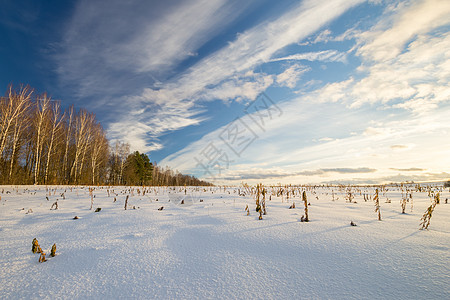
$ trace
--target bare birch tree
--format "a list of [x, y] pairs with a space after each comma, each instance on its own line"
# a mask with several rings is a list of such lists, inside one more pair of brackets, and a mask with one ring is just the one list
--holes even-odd
[[89, 148], [89, 144], [92, 138], [92, 133], [95, 122], [95, 116], [91, 113], [87, 112], [86, 110], [82, 109], [78, 114], [75, 119], [75, 130], [74, 134], [75, 140], [75, 152], [74, 159], [71, 170], [71, 175], [74, 183], [78, 183], [81, 176], [86, 159]]
[[74, 132], [75, 142], [75, 154], [73, 163], [71, 169], [70, 175], [74, 183], [77, 183], [78, 170], [79, 166], [79, 162], [81, 158], [82, 153], [82, 149], [85, 143], [87, 126], [87, 111], [81, 110], [75, 119], [75, 128]]
[[92, 185], [96, 184], [95, 180], [97, 176], [97, 172], [101, 163], [102, 163], [107, 156], [108, 146], [108, 142], [104, 131], [100, 124], [98, 124], [94, 127], [93, 134], [93, 140], [91, 154], [91, 161], [92, 181]]
[[[93, 138], [95, 123], [96, 125], [95, 116], [93, 113], [87, 113], [87, 118], [85, 134], [84, 138], [84, 142], [82, 145], [81, 149], [81, 153], [80, 166], [78, 170], [79, 171], [78, 178], [81, 180], [84, 169], [86, 163], [87, 165], [88, 156], [89, 158], [91, 148], [91, 144], [95, 142]], [[88, 172], [87, 175], [89, 175]]]
[[29, 87], [25, 87], [21, 86], [18, 92], [10, 93], [10, 97], [9, 101], [22, 102], [23, 104], [22, 108], [17, 116], [14, 121], [11, 139], [11, 151], [9, 171], [9, 178], [8, 176], [9, 183], [13, 183], [13, 171], [17, 160], [16, 158], [20, 153], [20, 148], [24, 142], [24, 133], [29, 126], [30, 109], [32, 105], [31, 99], [33, 92]]
[[47, 158], [45, 170], [45, 179], [44, 181], [47, 185], [48, 181], [48, 177], [50, 160], [57, 142], [58, 141], [58, 137], [57, 136], [59, 133], [65, 117], [65, 113], [61, 115], [60, 104], [59, 102], [54, 102], [54, 103], [51, 108], [51, 125], [50, 123], [51, 130], [49, 143], [47, 151]]
[[[130, 144], [117, 141], [114, 147], [109, 147], [105, 132], [96, 119], [94, 114], [82, 109], [77, 113], [72, 105], [66, 112], [62, 113], [60, 103], [54, 103], [47, 94], [38, 95], [28, 86], [21, 86], [15, 90], [13, 86], [9, 86], [4, 97], [0, 97], [0, 184], [38, 184], [47, 183], [67, 184], [71, 183], [96, 184], [111, 184], [116, 185], [134, 181], [136, 175], [129, 171], [131, 167], [129, 162], [130, 150]], [[153, 185], [164, 185], [209, 184], [193, 177], [175, 173], [168, 168], [164, 168], [151, 164], [148, 157], [148, 166], [144, 168], [144, 176], [137, 178], [139, 184], [147, 184], [151, 181]]]
[[72, 106], [74, 105], [70, 106], [67, 113], [68, 117], [68, 123], [66, 126], [65, 134], [66, 134], [65, 144], [63, 160], [62, 175], [62, 180], [67, 184], [69, 179], [68, 176], [68, 168], [69, 148], [72, 137], [72, 133], [73, 121], [74, 107]]
[[48, 128], [48, 115], [51, 108], [50, 104], [51, 98], [44, 94], [36, 99], [35, 125], [36, 137], [35, 149], [35, 153], [34, 180], [34, 184], [39, 184], [39, 180], [41, 163], [45, 139], [48, 134], [47, 126]]
[[0, 152], [3, 158], [5, 154], [4, 151], [6, 147], [7, 141], [14, 125], [20, 123], [20, 118], [24, 115], [31, 105], [30, 102], [33, 91], [29, 86], [21, 86], [17, 94], [13, 89], [12, 84], [8, 88], [7, 96], [2, 98], [0, 109]]

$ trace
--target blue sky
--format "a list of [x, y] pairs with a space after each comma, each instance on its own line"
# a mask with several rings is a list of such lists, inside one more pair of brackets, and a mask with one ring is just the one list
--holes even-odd
[[111, 141], [118, 140], [130, 143], [132, 149], [148, 153], [153, 161], [216, 183], [231, 184], [263, 182], [268, 183], [375, 183], [412, 180], [442, 180], [450, 178], [450, 51], [450, 2], [445, 0], [411, 1], [356, 0], [296, 1], [216, 1], [210, 0], [168, 1], [4, 1], [0, 2], [0, 86], [4, 91], [9, 83], [27, 83], [42, 92], [46, 91], [65, 106], [72, 104], [93, 111], [106, 130]]

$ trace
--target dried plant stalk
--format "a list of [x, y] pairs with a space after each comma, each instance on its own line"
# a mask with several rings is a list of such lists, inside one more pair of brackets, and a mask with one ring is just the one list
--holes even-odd
[[302, 199], [304, 203], [304, 210], [305, 214], [306, 215], [302, 216], [302, 222], [309, 222], [308, 209], [308, 204], [307, 200], [306, 191], [303, 191], [302, 195]]
[[50, 255], [51, 257], [55, 257], [56, 255], [56, 244], [52, 244], [54, 245], [52, 246]]
[[375, 196], [374, 195], [375, 208], [375, 212], [379, 213], [378, 214], [378, 220], [381, 221], [382, 219], [381, 220], [381, 215], [379, 199], [379, 194], [378, 189], [376, 189]]
[[434, 200], [430, 206], [427, 209], [421, 219], [422, 222], [420, 224], [421, 228], [419, 229], [421, 230], [425, 229], [428, 230], [428, 226], [430, 225], [430, 221], [432, 216], [432, 214], [438, 202], [437, 196], [435, 196]]

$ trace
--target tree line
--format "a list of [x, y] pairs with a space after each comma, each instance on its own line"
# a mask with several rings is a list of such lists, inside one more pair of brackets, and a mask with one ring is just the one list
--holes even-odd
[[108, 171], [109, 171], [108, 180], [109, 184], [114, 185], [143, 185], [166, 186], [209, 186], [213, 184], [199, 179], [190, 175], [184, 175], [167, 167], [163, 168], [154, 163], [150, 162], [149, 157], [144, 153], [135, 152], [130, 154], [130, 145], [126, 143], [116, 142], [112, 148], [109, 156]]
[[0, 184], [75, 184], [98, 185], [209, 185], [209, 183], [200, 180], [192, 176], [184, 175], [166, 168], [162, 168], [152, 163], [146, 154], [137, 152], [130, 153], [130, 144], [118, 142], [111, 146], [106, 136], [106, 132], [96, 119], [96, 115], [84, 109], [77, 110], [72, 106], [63, 111], [60, 102], [54, 100], [45, 93], [37, 94], [31, 87], [22, 85], [16, 89], [10, 84], [4, 96], [0, 98]]

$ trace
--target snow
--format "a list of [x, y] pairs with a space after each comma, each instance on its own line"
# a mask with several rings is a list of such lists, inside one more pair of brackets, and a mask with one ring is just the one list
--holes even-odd
[[[83, 298], [100, 299], [134, 298], [139, 299], [439, 299], [450, 299], [450, 204], [444, 204], [445, 198], [450, 198], [448, 189], [441, 192], [441, 204], [437, 205], [432, 217], [429, 230], [419, 230], [420, 219], [431, 202], [427, 192], [413, 192], [413, 209], [407, 204], [406, 214], [402, 214], [400, 204], [401, 194], [400, 187], [390, 187], [386, 195], [380, 194], [382, 221], [378, 221], [373, 201], [365, 201], [354, 187], [354, 204], [344, 200], [345, 190], [327, 187], [307, 188], [310, 222], [299, 222], [304, 213], [300, 187], [293, 198], [272, 196], [267, 202], [267, 214], [260, 221], [255, 210], [255, 200], [253, 195], [239, 196], [244, 188], [196, 187], [181, 188], [149, 187], [145, 195], [139, 187], [94, 187], [93, 209], [88, 187], [42, 186], [0, 186], [0, 299], [79, 299]], [[38, 263], [39, 255], [31, 252], [32, 239], [36, 237], [43, 250], [49, 255], [52, 244], [56, 243], [56, 257], [47, 256], [48, 262]], [[374, 188], [360, 188], [364, 192], [374, 195]], [[129, 194], [128, 209], [124, 210], [125, 196]], [[51, 205], [58, 200], [58, 210], [50, 210]], [[244, 210], [247, 204], [250, 209], [250, 217]], [[296, 205], [296, 209], [288, 209], [293, 201]], [[100, 212], [94, 213], [96, 207], [102, 207]], [[331, 189], [336, 194], [333, 202]], [[349, 226], [352, 220], [358, 226]], [[387, 196], [392, 203], [385, 202]]]

